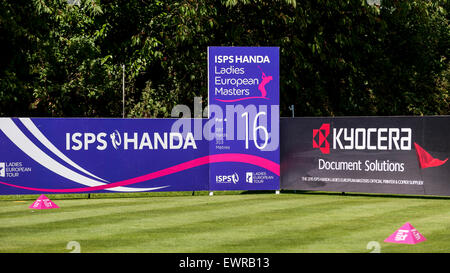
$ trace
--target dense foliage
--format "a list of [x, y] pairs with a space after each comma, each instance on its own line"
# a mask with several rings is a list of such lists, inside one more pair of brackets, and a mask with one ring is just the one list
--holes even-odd
[[1, 0], [0, 5], [0, 41], [3, 46], [0, 68], [0, 116], [63, 116], [118, 117], [122, 116], [122, 64], [125, 68], [126, 98], [126, 116], [131, 117], [167, 117], [175, 104], [193, 105], [194, 96], [204, 97], [203, 105], [207, 105], [207, 46], [279, 46], [281, 55], [281, 116], [290, 116], [289, 106], [295, 104], [296, 116], [345, 115], [421, 115], [450, 114], [450, 36], [449, 17], [450, 5], [448, 1], [408, 0], [384, 0], [380, 6], [370, 6], [363, 0], [281, 0], [277, 1], [241, 0], [188, 0], [170, 1], [148, 0], [80, 0], [78, 4], [68, 4], [68, 0]]

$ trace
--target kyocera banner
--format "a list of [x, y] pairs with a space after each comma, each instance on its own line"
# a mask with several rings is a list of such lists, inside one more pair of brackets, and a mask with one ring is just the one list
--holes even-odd
[[281, 187], [285, 189], [380, 193], [435, 195], [450, 195], [450, 165], [447, 161], [450, 156], [450, 143], [448, 139], [450, 132], [450, 117], [446, 116], [437, 117], [347, 117], [325, 118], [282, 118], [280, 135], [282, 139], [281, 152], [282, 156], [281, 163], [282, 178]]
[[211, 155], [224, 154], [238, 154], [242, 158], [249, 158], [254, 164], [244, 164], [233, 162], [222, 162], [210, 166], [210, 190], [279, 190], [280, 165], [279, 140], [279, 47], [208, 47], [208, 53], [209, 121], [211, 129], [209, 146]]
[[[0, 118], [0, 194], [63, 193], [88, 192], [123, 192], [208, 190], [208, 146], [206, 140], [195, 139], [192, 132], [182, 134], [174, 130], [176, 119], [97, 119]], [[184, 119], [183, 122], [194, 123], [189, 119]]]

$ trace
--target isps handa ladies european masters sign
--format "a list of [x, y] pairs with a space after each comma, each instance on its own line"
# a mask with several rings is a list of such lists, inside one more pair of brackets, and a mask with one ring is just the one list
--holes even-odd
[[251, 162], [258, 162], [257, 165], [230, 161], [210, 165], [210, 190], [251, 190], [255, 189], [274, 190], [279, 190], [280, 165], [279, 138], [279, 47], [208, 47], [208, 54], [209, 122], [215, 127], [211, 131], [209, 145], [209, 154], [214, 155], [219, 154], [238, 157], [251, 157]]

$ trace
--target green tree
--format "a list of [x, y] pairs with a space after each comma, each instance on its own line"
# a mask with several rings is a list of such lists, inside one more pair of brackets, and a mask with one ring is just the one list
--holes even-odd
[[207, 46], [279, 46], [281, 56], [281, 115], [290, 115], [289, 106], [294, 103], [297, 116], [361, 115], [450, 114], [449, 83], [450, 68], [449, 61], [450, 38], [449, 1], [406, 0], [384, 0], [380, 7], [368, 5], [364, 0], [327, 1], [323, 0], [275, 0], [186, 0], [170, 1], [148, 0], [81, 0], [79, 5], [70, 5], [64, 0], [5, 0], [0, 3], [0, 42], [6, 46], [0, 66], [0, 114], [4, 116], [55, 116], [120, 117], [122, 113], [122, 64], [126, 70], [126, 112], [128, 117], [169, 117], [171, 108], [176, 104], [192, 105], [195, 96], [207, 97]]
[[[51, 1], [36, 0], [32, 1], [2, 1], [2, 30], [9, 34], [8, 41], [12, 41], [13, 45], [8, 53], [9, 59], [5, 62], [6, 68], [1, 71], [9, 78], [15, 75], [15, 81], [10, 80], [2, 81], [2, 90], [14, 99], [2, 97], [2, 114], [22, 114], [44, 116], [108, 116], [113, 115], [119, 111], [113, 102], [118, 98], [120, 67], [109, 62], [110, 56], [103, 54], [98, 42], [102, 39], [103, 31], [102, 26], [96, 24], [95, 17], [103, 13], [99, 3], [94, 1], [81, 1], [81, 5], [69, 5], [64, 1]], [[15, 110], [10, 112], [6, 105]]]

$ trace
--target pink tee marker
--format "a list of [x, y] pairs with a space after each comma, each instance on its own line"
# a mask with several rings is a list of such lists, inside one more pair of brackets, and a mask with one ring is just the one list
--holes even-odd
[[43, 194], [39, 196], [39, 198], [28, 208], [33, 209], [48, 209], [59, 208], [59, 206], [58, 206], [47, 197]]
[[426, 241], [426, 238], [421, 234], [408, 222], [401, 227], [386, 239], [385, 238], [384, 242], [396, 243], [407, 244], [416, 244], [421, 242]]

